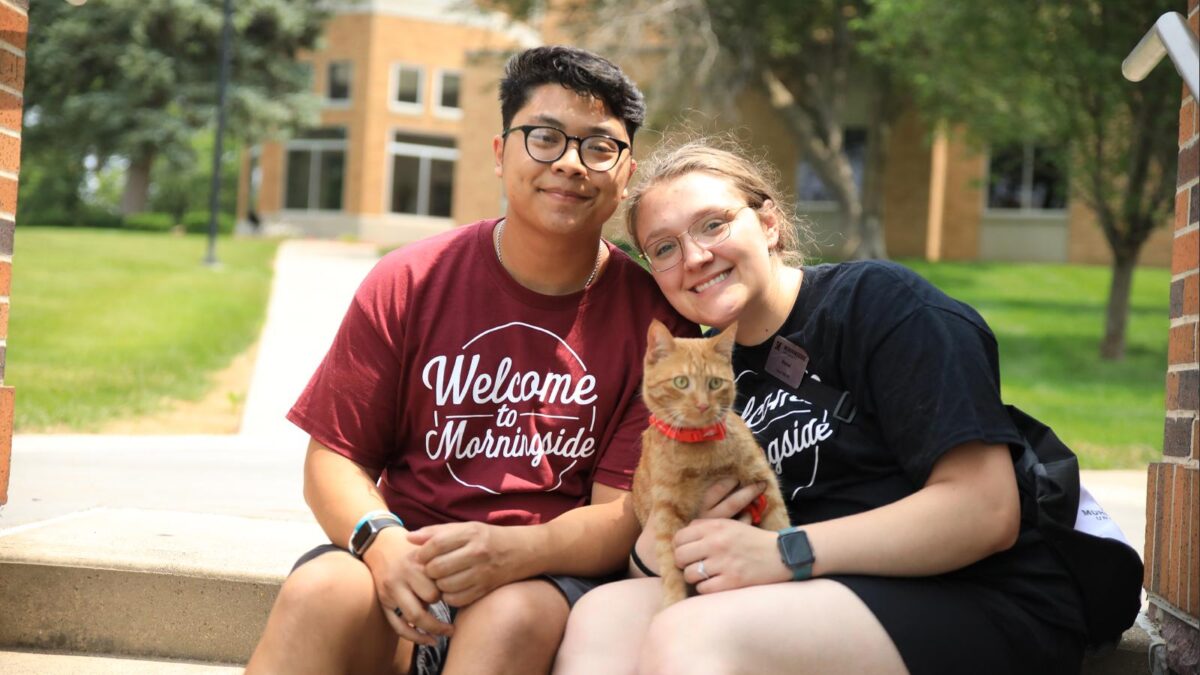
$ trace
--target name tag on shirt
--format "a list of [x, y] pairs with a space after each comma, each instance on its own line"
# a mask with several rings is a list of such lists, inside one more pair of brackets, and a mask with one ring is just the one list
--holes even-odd
[[806, 351], [783, 337], [777, 335], [774, 340], [765, 367], [766, 371], [794, 389], [799, 386], [804, 376], [809, 361], [809, 357]]

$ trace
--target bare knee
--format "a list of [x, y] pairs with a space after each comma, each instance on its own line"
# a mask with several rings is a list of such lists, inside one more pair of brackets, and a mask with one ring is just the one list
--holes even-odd
[[555, 661], [555, 675], [606, 673], [616, 675], [634, 672], [641, 646], [651, 619], [658, 608], [660, 594], [658, 581], [654, 579], [634, 579], [604, 585], [583, 596], [571, 609], [565, 635]]
[[377, 664], [389, 662], [396, 649], [396, 637], [378, 607], [372, 577], [366, 567], [348, 556], [331, 553], [312, 560], [293, 572], [284, 583], [269, 617], [266, 628], [248, 665], [247, 673], [304, 673], [375, 672], [381, 669]]
[[660, 675], [702, 675], [708, 673], [735, 673], [736, 661], [731, 660], [731, 650], [728, 641], [721, 631], [714, 630], [715, 624], [689, 606], [689, 602], [683, 601], [659, 612], [652, 620], [638, 660], [637, 673]]
[[528, 580], [500, 587], [459, 612], [455, 622], [455, 630], [444, 671], [448, 674], [469, 673], [473, 675], [488, 673], [511, 675], [549, 671], [565, 627], [568, 608], [565, 598], [553, 585], [543, 580]]
[[560, 642], [565, 626], [569, 608], [564, 597], [552, 584], [541, 580], [529, 580], [499, 587], [460, 612], [455, 624], [462, 626], [468, 623], [483, 622], [495, 639], [518, 646], [531, 640]]
[[362, 615], [373, 610], [377, 602], [372, 577], [366, 566], [351, 559], [339, 560], [337, 554], [328, 554], [305, 564], [290, 575], [282, 586], [273, 611], [295, 618], [311, 616], [326, 624], [331, 615], [337, 616]]

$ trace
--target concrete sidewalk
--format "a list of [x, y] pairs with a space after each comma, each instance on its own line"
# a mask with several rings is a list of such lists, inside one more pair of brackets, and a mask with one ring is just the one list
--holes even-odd
[[379, 258], [376, 245], [333, 241], [302, 240], [283, 242], [276, 261], [270, 302], [244, 411], [241, 429], [243, 434], [276, 438], [284, 442], [307, 443], [307, 435], [286, 420], [285, 415], [300, 394], [330, 345], [356, 289]]

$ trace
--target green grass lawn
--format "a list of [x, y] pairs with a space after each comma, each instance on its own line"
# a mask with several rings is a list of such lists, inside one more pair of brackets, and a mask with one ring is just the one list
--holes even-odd
[[16, 230], [11, 309], [5, 382], [17, 388], [15, 426], [18, 433], [49, 429], [94, 430], [107, 420], [144, 414], [164, 405], [170, 399], [197, 399], [206, 391], [211, 373], [221, 369], [256, 340], [264, 318], [277, 242], [221, 238], [216, 247], [221, 266], [212, 270], [202, 265], [207, 241], [203, 236], [173, 236], [157, 233], [19, 226]]
[[1116, 363], [1098, 358], [1110, 273], [1108, 267], [993, 263], [931, 263], [903, 261], [953, 297], [973, 305], [989, 323], [1000, 343], [1003, 398], [1045, 422], [1079, 455], [1084, 468], [1140, 468], [1161, 455], [1164, 418], [1164, 399], [1168, 321], [1169, 270], [1144, 268], [1135, 273], [1125, 359]]

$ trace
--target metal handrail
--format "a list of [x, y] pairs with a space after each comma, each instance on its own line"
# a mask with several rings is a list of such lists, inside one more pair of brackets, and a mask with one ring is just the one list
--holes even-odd
[[1169, 54], [1177, 70], [1192, 93], [1193, 98], [1200, 99], [1200, 49], [1196, 35], [1192, 33], [1184, 17], [1177, 12], [1168, 12], [1161, 16], [1122, 63], [1122, 73], [1129, 81], [1138, 82], [1143, 80], [1165, 55]]

